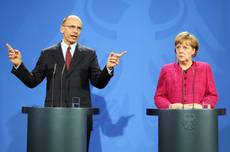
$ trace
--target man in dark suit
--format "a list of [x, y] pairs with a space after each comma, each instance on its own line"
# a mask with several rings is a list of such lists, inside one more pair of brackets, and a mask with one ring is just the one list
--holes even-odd
[[[35, 67], [30, 73], [23, 63], [20, 51], [13, 49], [8, 43], [7, 45], [9, 52], [9, 58], [13, 65], [12, 73], [18, 77], [25, 85], [31, 88], [35, 87], [46, 78], [47, 79], [46, 92], [45, 106], [66, 107], [71, 107], [73, 102], [77, 98], [81, 107], [91, 107], [90, 89], [89, 82], [90, 81], [92, 85], [98, 88], [104, 88], [107, 84], [113, 75], [113, 68], [119, 63], [120, 57], [126, 53], [125, 51], [120, 53], [115, 53], [111, 52], [108, 58], [107, 63], [103, 70], [100, 69], [95, 51], [80, 44], [77, 41], [81, 33], [82, 27], [82, 22], [79, 16], [71, 15], [64, 18], [61, 26], [60, 31], [63, 35], [63, 40], [59, 43], [43, 50]], [[90, 133], [89, 133], [92, 128], [92, 122], [90, 118], [89, 122], [88, 137], [88, 141], [89, 139]]]

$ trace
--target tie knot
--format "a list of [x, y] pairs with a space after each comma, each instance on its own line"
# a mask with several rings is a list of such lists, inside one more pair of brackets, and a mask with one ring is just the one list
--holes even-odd
[[67, 51], [70, 51], [71, 49], [70, 45], [69, 47], [68, 45]]

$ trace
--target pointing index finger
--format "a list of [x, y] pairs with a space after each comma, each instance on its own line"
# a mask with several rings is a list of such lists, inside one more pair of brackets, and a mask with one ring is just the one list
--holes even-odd
[[13, 48], [10, 44], [6, 43], [6, 47], [10, 50], [15, 50]]
[[127, 51], [123, 51], [119, 53], [118, 56], [121, 57], [127, 53]]

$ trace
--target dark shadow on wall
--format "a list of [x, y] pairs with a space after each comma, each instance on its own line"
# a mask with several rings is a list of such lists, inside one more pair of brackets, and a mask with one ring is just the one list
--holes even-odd
[[[104, 98], [98, 95], [92, 94], [93, 107], [98, 107], [100, 110], [100, 114], [96, 116], [94, 116], [94, 126], [93, 131], [91, 137], [90, 147], [91, 151], [96, 152], [102, 152], [101, 134], [102, 134], [109, 137], [114, 137], [121, 136], [124, 134], [124, 130], [127, 126], [129, 121], [134, 115], [125, 116], [121, 116], [118, 120], [117, 122], [113, 123], [110, 117], [107, 107], [106, 102]], [[11, 139], [11, 141], [7, 150], [7, 152], [25, 152], [26, 150], [26, 143], [27, 137], [26, 139], [27, 131], [27, 115], [20, 113], [15, 113], [9, 120], [7, 123], [8, 130], [9, 132], [9, 136]]]
[[100, 109], [100, 114], [96, 116], [94, 116], [94, 124], [93, 131], [91, 136], [90, 147], [91, 151], [96, 152], [102, 152], [102, 148], [101, 137], [100, 132], [105, 135], [105, 136], [112, 137], [122, 136], [124, 132], [124, 130], [127, 126], [129, 121], [134, 115], [125, 116], [121, 116], [116, 123], [113, 123], [110, 117], [107, 107], [106, 102], [104, 98], [98, 95], [92, 94], [92, 101], [93, 107], [96, 107]]
[[27, 123], [27, 117], [21, 113], [16, 113], [11, 117], [7, 123], [7, 125], [9, 132], [9, 136], [11, 139], [11, 141], [7, 150], [7, 152], [25, 152], [26, 150], [26, 139], [27, 131], [26, 133]]

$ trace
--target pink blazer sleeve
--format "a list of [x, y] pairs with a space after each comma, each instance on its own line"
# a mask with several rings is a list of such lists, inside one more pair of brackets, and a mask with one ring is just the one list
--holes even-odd
[[213, 75], [211, 70], [210, 65], [207, 65], [206, 70], [207, 81], [206, 85], [206, 89], [204, 97], [202, 102], [204, 103], [202, 104], [207, 104], [205, 105], [210, 104], [211, 106], [211, 108], [215, 108], [218, 98], [217, 90], [215, 85]]
[[155, 102], [155, 106], [156, 104], [157, 108], [162, 109], [168, 109], [170, 104], [170, 102], [167, 97], [168, 97], [167, 90], [167, 85], [166, 76], [167, 72], [166, 74], [166, 69], [164, 66], [161, 70], [160, 75], [158, 82], [157, 87], [154, 98]]

